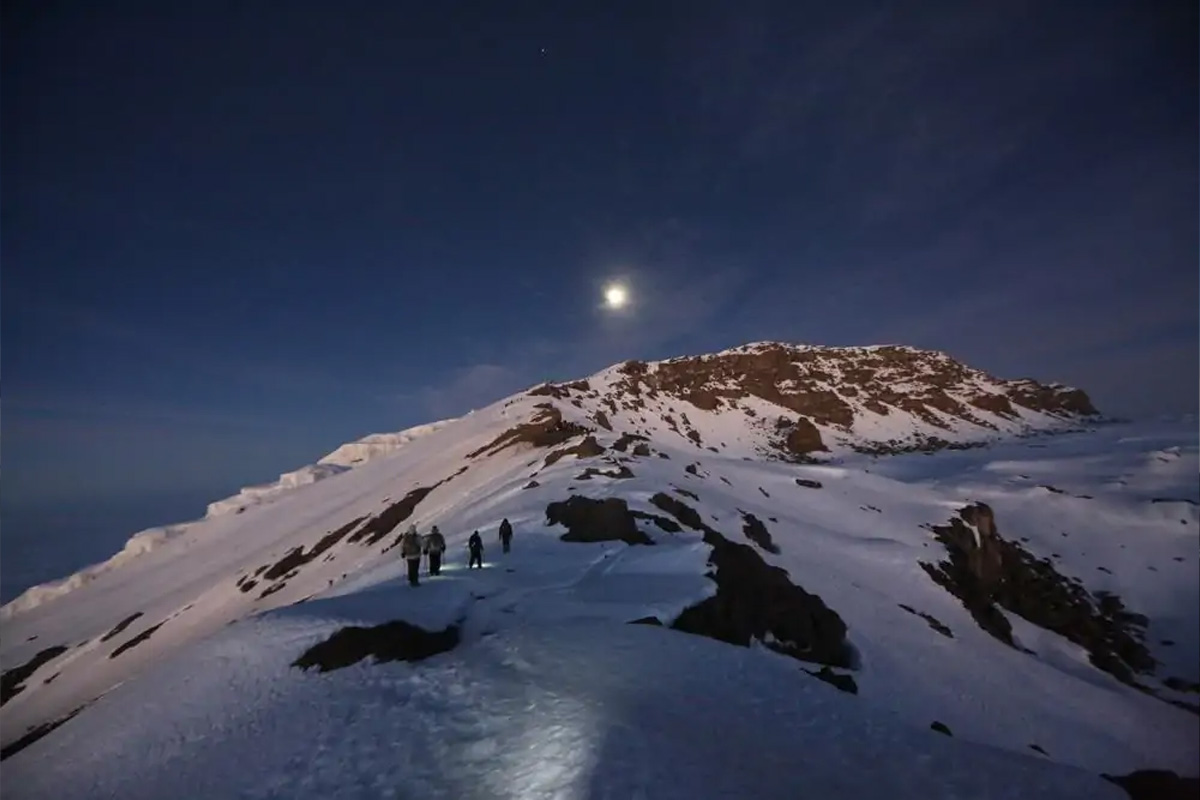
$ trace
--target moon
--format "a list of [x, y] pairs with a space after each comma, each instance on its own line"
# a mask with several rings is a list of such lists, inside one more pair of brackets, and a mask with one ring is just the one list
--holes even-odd
[[619, 309], [625, 306], [628, 301], [628, 292], [626, 288], [619, 284], [613, 284], [605, 288], [604, 295], [605, 303], [608, 308], [613, 309]]

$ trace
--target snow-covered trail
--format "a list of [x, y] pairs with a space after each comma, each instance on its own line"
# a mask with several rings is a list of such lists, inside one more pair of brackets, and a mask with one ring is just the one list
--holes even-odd
[[975, 745], [882, 717], [767, 651], [731, 647], [702, 638], [651, 627], [587, 622], [527, 626], [488, 636], [416, 665], [363, 663], [323, 675], [286, 666], [298, 653], [346, 621], [322, 615], [315, 604], [237, 624], [202, 646], [178, 654], [154, 672], [113, 691], [43, 744], [19, 754], [5, 765], [5, 792], [16, 798], [251, 798], [396, 797], [447, 798], [764, 798], [825, 797], [1122, 798], [1123, 792], [1092, 774], [1030, 756]]

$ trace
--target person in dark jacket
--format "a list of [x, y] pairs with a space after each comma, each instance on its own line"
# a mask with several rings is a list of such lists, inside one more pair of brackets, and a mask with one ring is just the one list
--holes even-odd
[[428, 557], [428, 574], [432, 576], [440, 575], [442, 555], [446, 548], [445, 539], [435, 524], [429, 533], [424, 539], [424, 551]]
[[419, 569], [422, 553], [422, 544], [421, 539], [414, 525], [410, 527], [401, 538], [400, 544], [401, 556], [407, 561], [408, 571], [408, 582], [414, 587], [419, 585]]
[[483, 543], [478, 531], [474, 531], [468, 542], [469, 554], [469, 562], [468, 567], [469, 569], [476, 565], [482, 569]]
[[513, 535], [513, 529], [511, 523], [504, 517], [499, 527], [499, 539], [502, 545], [502, 549], [504, 553], [510, 552], [511, 542]]

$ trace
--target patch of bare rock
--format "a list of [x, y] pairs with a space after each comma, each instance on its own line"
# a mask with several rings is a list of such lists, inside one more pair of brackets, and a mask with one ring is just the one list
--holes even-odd
[[459, 643], [459, 628], [452, 625], [442, 630], [431, 632], [402, 620], [397, 620], [372, 627], [349, 626], [338, 630], [327, 639], [307, 649], [292, 665], [306, 670], [315, 666], [319, 672], [328, 672], [349, 666], [372, 656], [377, 663], [402, 660], [417, 661], [453, 649]]
[[754, 639], [777, 651], [802, 661], [819, 663], [836, 667], [852, 667], [853, 651], [846, 639], [845, 622], [817, 596], [792, 583], [785, 570], [766, 564], [752, 547], [732, 542], [704, 522], [697, 511], [675, 497], [659, 492], [650, 501], [688, 527], [703, 532], [703, 540], [713, 548], [708, 562], [716, 569], [710, 576], [717, 583], [717, 592], [712, 596], [684, 610], [670, 627], [746, 647]]
[[568, 531], [560, 536], [561, 541], [578, 542], [621, 541], [631, 545], [653, 545], [654, 541], [636, 526], [636, 517], [624, 499], [612, 497], [599, 500], [577, 495], [565, 501], [551, 502], [546, 509], [546, 521], [549, 526], [562, 524]]
[[1148, 619], [1125, 609], [1118, 596], [1104, 591], [1091, 595], [1080, 582], [1059, 574], [1049, 559], [1037, 559], [1017, 543], [1005, 539], [999, 534], [992, 509], [981, 502], [965, 507], [947, 524], [931, 528], [937, 540], [945, 546], [949, 558], [937, 564], [920, 563], [934, 581], [960, 599], [980, 627], [998, 640], [1015, 647], [1011, 626], [999, 609], [1006, 609], [1041, 627], [1057, 633], [1087, 649], [1091, 664], [1128, 684], [1141, 687], [1134, 679], [1135, 673], [1152, 673], [1157, 665], [1143, 642]]

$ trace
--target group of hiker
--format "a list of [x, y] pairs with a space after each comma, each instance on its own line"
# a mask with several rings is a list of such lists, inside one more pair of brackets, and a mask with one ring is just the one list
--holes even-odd
[[[420, 564], [423, 556], [428, 556], [428, 575], [435, 576], [440, 574], [443, 554], [446, 550], [446, 542], [437, 525], [433, 525], [429, 533], [423, 536], [419, 534], [415, 525], [411, 525], [399, 541], [401, 557], [407, 561], [408, 581], [411, 586], [419, 586]], [[483, 542], [477, 529], [472, 534], [467, 543], [469, 555], [468, 568], [483, 568]], [[513, 535], [513, 527], [506, 517], [500, 524], [498, 535], [504, 554], [510, 552]]]

